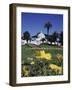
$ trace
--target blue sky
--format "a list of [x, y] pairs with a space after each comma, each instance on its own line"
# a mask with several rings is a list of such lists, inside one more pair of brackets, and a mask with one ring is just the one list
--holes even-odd
[[45, 27], [44, 29], [44, 24], [49, 21], [50, 22], [52, 23], [52, 28], [50, 28], [50, 30], [49, 34], [52, 34], [54, 32], [59, 32], [63, 31], [63, 15], [59, 14], [46, 14], [32, 13], [26, 13], [22, 12], [21, 15], [21, 26], [22, 24], [21, 28], [22, 32], [21, 30], [21, 35], [26, 31], [28, 31], [29, 32], [31, 36], [35, 35], [39, 32], [41, 32], [42, 31], [45, 35], [47, 33], [47, 29]]

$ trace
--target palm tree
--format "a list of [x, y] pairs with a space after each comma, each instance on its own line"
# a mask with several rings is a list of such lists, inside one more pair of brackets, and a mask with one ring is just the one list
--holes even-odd
[[49, 31], [52, 26], [51, 22], [47, 22], [44, 26], [46, 29], [47, 27], [47, 38], [49, 34]]

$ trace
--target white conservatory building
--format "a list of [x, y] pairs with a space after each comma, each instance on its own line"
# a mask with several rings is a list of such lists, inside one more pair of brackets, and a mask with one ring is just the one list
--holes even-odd
[[[41, 32], [36, 36], [38, 37], [33, 39], [32, 37], [31, 42], [29, 39], [28, 43], [32, 44], [39, 45], [42, 43], [42, 39], [46, 39], [45, 40], [44, 42], [48, 42], [47, 41], [44, 34]], [[24, 45], [28, 42], [26, 40], [21, 40], [22, 45]]]

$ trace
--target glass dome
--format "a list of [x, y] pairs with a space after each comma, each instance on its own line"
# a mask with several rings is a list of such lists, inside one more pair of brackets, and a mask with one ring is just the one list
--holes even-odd
[[45, 38], [45, 36], [42, 32], [38, 34], [38, 38]]

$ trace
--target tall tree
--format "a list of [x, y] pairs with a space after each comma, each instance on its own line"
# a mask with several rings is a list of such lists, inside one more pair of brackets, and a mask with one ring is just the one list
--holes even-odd
[[61, 32], [60, 35], [60, 42], [62, 46], [63, 44], [63, 32]]
[[48, 23], [45, 23], [44, 27], [47, 28], [47, 36], [49, 36], [49, 31], [52, 26], [51, 22], [46, 22]]
[[30, 33], [27, 31], [23, 33], [23, 39], [27, 41], [28, 44], [28, 40], [32, 39], [30, 37]]
[[58, 37], [58, 33], [56, 32], [55, 31], [52, 35], [53, 41], [54, 43], [56, 41]]

